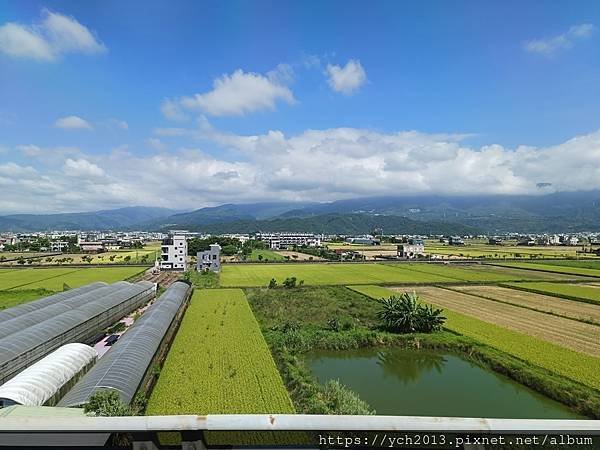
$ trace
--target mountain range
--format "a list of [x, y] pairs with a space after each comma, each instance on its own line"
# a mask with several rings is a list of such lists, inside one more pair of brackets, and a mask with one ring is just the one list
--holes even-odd
[[377, 227], [385, 233], [431, 234], [458, 234], [519, 232], [523, 233], [600, 231], [600, 191], [581, 192], [567, 192], [538, 195], [501, 196], [497, 195], [447, 196], [436, 195], [426, 196], [368, 197], [323, 203], [265, 202], [246, 204], [227, 204], [184, 212], [164, 208], [134, 207], [92, 212], [39, 215], [23, 214], [0, 216], [0, 231], [85, 230], [154, 230], [185, 229], [210, 233], [244, 233], [258, 231], [298, 231], [347, 234], [368, 233]]

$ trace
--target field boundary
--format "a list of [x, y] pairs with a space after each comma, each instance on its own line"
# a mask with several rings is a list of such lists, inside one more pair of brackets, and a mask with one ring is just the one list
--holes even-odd
[[[600, 271], [598, 271], [595, 269], [585, 269], [588, 270], [593, 270], [599, 273], [595, 274], [587, 274], [561, 271], [559, 270], [553, 270], [545, 269], [537, 267], [529, 267], [527, 268], [519, 266], [506, 265], [495, 263], [483, 263], [486, 265], [508, 268], [536, 271], [541, 272], [558, 274], [565, 275], [577, 276], [595, 278], [600, 278]], [[522, 264], [540, 264], [540, 262], [526, 262]], [[555, 267], [569, 267], [567, 266], [557, 266]]]

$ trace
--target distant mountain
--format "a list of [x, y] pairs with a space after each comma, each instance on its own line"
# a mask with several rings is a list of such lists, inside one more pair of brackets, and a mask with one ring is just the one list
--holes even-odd
[[153, 220], [137, 225], [151, 229], [160, 228], [187, 228], [216, 223], [222, 223], [247, 220], [261, 220], [276, 217], [293, 209], [311, 207], [317, 203], [300, 202], [302, 203], [280, 202], [261, 202], [263, 203], [239, 204], [226, 204], [214, 207], [207, 207], [192, 211], [173, 215], [164, 220]]
[[490, 234], [508, 232], [534, 233], [553, 232], [600, 231], [600, 191], [589, 191], [587, 192], [565, 192], [542, 195], [525, 195], [511, 196], [505, 195], [435, 196], [376, 197], [352, 199], [314, 205], [289, 211], [283, 214], [284, 217], [306, 217], [325, 214], [377, 214], [401, 216], [420, 221], [437, 221], [458, 223], [478, 228]]
[[77, 213], [66, 213], [42, 215], [34, 214], [20, 214], [0, 216], [0, 230], [18, 232], [42, 231], [59, 230], [120, 230], [143, 222], [147, 222], [151, 220], [164, 219], [174, 214], [175, 210], [165, 208], [145, 207], [128, 207], [119, 209]]
[[403, 233], [408, 234], [443, 234], [454, 235], [477, 234], [481, 231], [473, 227], [459, 224], [433, 221], [427, 222], [417, 221], [404, 217], [386, 215], [352, 214], [328, 214], [308, 217], [281, 217], [263, 220], [248, 219], [194, 226], [188, 229], [216, 234], [221, 233], [285, 232], [309, 232], [329, 234], [343, 234], [347, 235], [372, 233], [376, 229], [381, 229], [384, 233], [395, 234]]

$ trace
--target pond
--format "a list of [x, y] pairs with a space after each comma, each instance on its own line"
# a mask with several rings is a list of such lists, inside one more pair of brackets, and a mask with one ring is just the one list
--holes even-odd
[[472, 363], [455, 355], [437, 351], [391, 348], [381, 349], [364, 349], [345, 351], [319, 351], [306, 354], [306, 362], [321, 384], [335, 378], [357, 393], [380, 415], [449, 416], [463, 417], [564, 419], [582, 418], [563, 405], [501, 375]]

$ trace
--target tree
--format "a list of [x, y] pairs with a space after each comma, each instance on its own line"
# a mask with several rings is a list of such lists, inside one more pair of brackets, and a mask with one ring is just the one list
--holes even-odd
[[25, 260], [23, 257], [19, 257], [17, 261], [18, 264], [23, 265], [24, 265], [26, 261]]
[[130, 259], [131, 261], [131, 257], [132, 256], [128, 255], [126, 257], [125, 255], [124, 261], [125, 263], [129, 263]]
[[258, 257], [257, 257], [259, 261], [262, 261], [264, 257], [263, 256], [262, 254], [258, 254]]
[[441, 315], [442, 309], [435, 309], [428, 305], [424, 305], [420, 303], [418, 295], [415, 292], [411, 293], [405, 292], [400, 296], [393, 296], [378, 300], [382, 308], [377, 314], [378, 318], [383, 322], [384, 327], [391, 331], [399, 333], [432, 332], [441, 330], [446, 318]]

